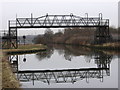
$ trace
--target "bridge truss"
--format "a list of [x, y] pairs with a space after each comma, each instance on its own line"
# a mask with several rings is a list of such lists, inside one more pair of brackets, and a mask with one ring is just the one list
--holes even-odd
[[[50, 84], [51, 83], [74, 83], [80, 80], [82, 80], [86, 79], [86, 82], [89, 83], [89, 79], [92, 78], [96, 78], [100, 80], [102, 82], [103, 82], [103, 78], [104, 76], [108, 76], [110, 75], [109, 68], [107, 68], [103, 69], [105, 68], [98, 69], [95, 68], [91, 69], [76, 69], [70, 70], [72, 69], [64, 70], [58, 70], [54, 71], [56, 70], [46, 71], [29, 71], [31, 72], [27, 71], [19, 71], [17, 74], [16, 72], [18, 80], [20, 80], [22, 82], [26, 82], [33, 81], [33, 85], [35, 80], [40, 81], [41, 81], [41, 82]], [[107, 69], [107, 73], [106, 71]]]
[[10, 20], [9, 23], [9, 37], [8, 44], [9, 48], [18, 48], [17, 31], [17, 29], [24, 28], [64, 28], [75, 27], [79, 27], [83, 28], [82, 27], [86, 28], [93, 27], [98, 28], [96, 29], [95, 38], [95, 43], [97, 44], [106, 43], [104, 42], [109, 42], [111, 40], [111, 36], [109, 32], [109, 19], [104, 19], [103, 20], [102, 15], [100, 12], [99, 17], [89, 17], [88, 18], [88, 14], [86, 14], [87, 16], [85, 17], [80, 17], [72, 14], [68, 15], [48, 15], [47, 13], [47, 15], [36, 18], [33, 18], [31, 14], [31, 18], [16, 18], [16, 20]]

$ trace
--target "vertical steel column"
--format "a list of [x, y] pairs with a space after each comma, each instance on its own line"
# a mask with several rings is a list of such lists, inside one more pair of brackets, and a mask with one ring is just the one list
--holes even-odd
[[[109, 42], [112, 40], [112, 36], [110, 35], [109, 28], [109, 20], [107, 20], [107, 21], [103, 23], [102, 17], [102, 13], [100, 13], [99, 16], [99, 22], [98, 27], [95, 28], [97, 28], [94, 36], [94, 44], [101, 44]], [[106, 23], [107, 23], [107, 24], [106, 25]]]
[[18, 48], [18, 44], [17, 33], [17, 19], [16, 17], [15, 28], [12, 28], [10, 24], [11, 24], [10, 20], [8, 23], [9, 30], [9, 34], [8, 37], [9, 35], [8, 42], [8, 48], [12, 48], [17, 49]]
[[18, 47], [18, 40], [17, 29], [17, 14], [16, 16], [16, 50]]
[[8, 47], [10, 50], [11, 46], [11, 30], [10, 25], [10, 21], [8, 21], [9, 32], [8, 37], [9, 35], [8, 42]]
[[33, 14], [31, 12], [31, 26], [33, 26]]

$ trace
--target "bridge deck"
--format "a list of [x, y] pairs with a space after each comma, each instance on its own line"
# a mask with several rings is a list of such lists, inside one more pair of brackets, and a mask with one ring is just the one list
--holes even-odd
[[100, 25], [93, 25], [95, 26], [91, 25], [86, 25], [80, 26], [78, 25], [74, 26], [70, 25], [72, 26], [16, 26], [18, 27], [14, 26], [9, 27], [12, 28], [20, 28], [18, 29], [23, 28], [65, 28], [74, 27], [72, 28], [77, 27], [86, 27], [84, 28], [89, 27], [109, 27], [105, 25], [98, 26]]

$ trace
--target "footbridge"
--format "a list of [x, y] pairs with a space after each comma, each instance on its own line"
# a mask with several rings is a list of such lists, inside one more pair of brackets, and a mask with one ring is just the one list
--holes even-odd
[[2, 37], [7, 44], [5, 44], [1, 46], [4, 48], [6, 47], [5, 45], [7, 45], [7, 49], [8, 48], [18, 48], [18, 35], [17, 33], [18, 29], [23, 28], [21, 29], [30, 28], [61, 28], [78, 27], [82, 28], [83, 27], [85, 28], [94, 27], [96, 28], [96, 32], [94, 36], [95, 38], [95, 43], [97, 44], [106, 43], [104, 42], [109, 42], [111, 40], [111, 36], [109, 30], [109, 19], [103, 19], [102, 15], [100, 12], [99, 16], [95, 17], [89, 17], [87, 13], [85, 17], [77, 16], [72, 14], [68, 15], [50, 15], [46, 14], [46, 15], [35, 18], [34, 19], [31, 13], [31, 18], [17, 18], [14, 20], [9, 20], [8, 23], [8, 34], [9, 38], [4, 38], [5, 37], [7, 36]]

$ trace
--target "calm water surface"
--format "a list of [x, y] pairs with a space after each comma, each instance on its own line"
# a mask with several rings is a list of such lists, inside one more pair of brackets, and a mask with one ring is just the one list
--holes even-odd
[[49, 48], [48, 50], [44, 52], [40, 52], [32, 54], [16, 55], [10, 55], [12, 66], [14, 68], [14, 72], [15, 72], [18, 79], [22, 85], [21, 87], [26, 88], [118, 88], [118, 59], [116, 55], [111, 55], [106, 53], [106, 52], [91, 50], [87, 48], [72, 46], [61, 46], [56, 45], [52, 46], [49, 46]]

